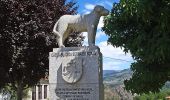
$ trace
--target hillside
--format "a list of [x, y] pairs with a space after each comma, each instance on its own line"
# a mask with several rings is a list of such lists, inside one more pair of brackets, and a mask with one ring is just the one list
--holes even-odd
[[[129, 79], [132, 75], [132, 71], [130, 69], [127, 69], [119, 71], [111, 70], [104, 70], [103, 73], [103, 77], [105, 88], [105, 100], [133, 100], [133, 97], [131, 93], [129, 93], [125, 90], [124, 90], [123, 86], [124, 87], [123, 81], [126, 79]], [[169, 92], [170, 86], [170, 81], [168, 81], [168, 83], [167, 81], [161, 91], [166, 91], [168, 90]], [[162, 92], [158, 93], [158, 94], [162, 94], [160, 93]], [[156, 93], [155, 95], [157, 95]], [[169, 93], [168, 95], [170, 95]]]
[[120, 85], [123, 85], [123, 81], [126, 79], [129, 79], [131, 76], [132, 75], [132, 71], [129, 69], [124, 69], [126, 70], [119, 71], [109, 70], [111, 71], [105, 70], [104, 70], [103, 74], [103, 78], [105, 85], [112, 85], [113, 88]]
[[108, 77], [121, 71], [113, 70], [105, 70], [103, 71], [103, 75], [104, 79], [106, 77]]
[[126, 69], [124, 70], [119, 71], [111, 70], [104, 70], [103, 73], [103, 77], [105, 88], [105, 100], [122, 100], [120, 99], [127, 100], [132, 100], [133, 97], [132, 97], [131, 93], [129, 93], [126, 91], [125, 91], [123, 87], [124, 87], [123, 81], [126, 79], [129, 79], [131, 76], [132, 75], [132, 71], [130, 69]]

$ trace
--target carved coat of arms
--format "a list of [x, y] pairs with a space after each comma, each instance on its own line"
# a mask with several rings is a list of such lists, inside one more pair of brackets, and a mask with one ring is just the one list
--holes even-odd
[[62, 76], [65, 81], [69, 83], [75, 83], [80, 80], [83, 72], [83, 60], [82, 59], [74, 58], [72, 59], [63, 60], [62, 67]]

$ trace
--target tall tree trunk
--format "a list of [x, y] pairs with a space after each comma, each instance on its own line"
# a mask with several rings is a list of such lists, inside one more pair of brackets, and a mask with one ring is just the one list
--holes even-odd
[[23, 86], [22, 82], [18, 82], [17, 93], [17, 100], [22, 100], [23, 94]]

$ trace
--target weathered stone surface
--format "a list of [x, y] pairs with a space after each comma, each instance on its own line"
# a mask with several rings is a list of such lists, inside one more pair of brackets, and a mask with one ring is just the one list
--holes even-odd
[[55, 23], [53, 30], [53, 32], [56, 37], [59, 47], [64, 47], [64, 45], [63, 44], [66, 39], [69, 35], [70, 33], [75, 32], [88, 32], [88, 42], [89, 46], [93, 46], [95, 45], [95, 41], [97, 26], [99, 22], [99, 20], [101, 16], [105, 16], [109, 14], [109, 11], [105, 8], [102, 6], [97, 5], [93, 10], [90, 14], [80, 15], [65, 15], [61, 16], [59, 20]]
[[102, 71], [102, 56], [98, 47], [94, 46], [90, 47], [74, 47], [53, 49], [53, 52], [50, 52], [50, 55], [49, 60], [50, 58], [49, 67], [49, 74], [50, 94], [50, 100], [103, 100], [103, 90]]

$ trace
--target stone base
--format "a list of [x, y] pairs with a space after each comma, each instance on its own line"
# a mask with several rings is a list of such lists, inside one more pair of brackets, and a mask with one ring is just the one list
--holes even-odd
[[94, 46], [95, 47], [76, 47], [58, 48], [54, 48], [53, 51], [54, 52], [50, 52], [49, 71], [50, 99], [51, 100], [104, 100], [103, 93], [103, 89], [102, 70], [102, 55], [98, 47]]

